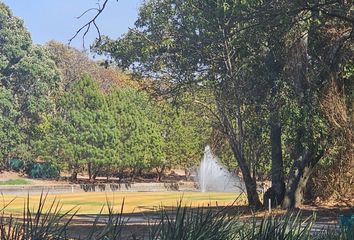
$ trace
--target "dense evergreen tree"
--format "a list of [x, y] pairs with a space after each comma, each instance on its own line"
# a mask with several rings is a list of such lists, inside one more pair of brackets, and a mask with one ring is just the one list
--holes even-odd
[[120, 131], [118, 136], [122, 146], [118, 149], [121, 160], [121, 167], [132, 169], [132, 176], [144, 169], [153, 168], [164, 165], [165, 157], [163, 150], [164, 142], [162, 136], [162, 127], [158, 123], [158, 116], [153, 103], [149, 98], [147, 94], [132, 88], [124, 88], [113, 90], [108, 97], [108, 102], [110, 110]]
[[60, 98], [56, 115], [52, 116], [46, 137], [41, 141], [37, 143], [38, 151], [44, 153], [43, 156], [50, 159], [54, 157], [57, 163], [66, 164], [72, 174], [72, 179], [76, 180], [77, 175], [80, 170], [87, 169], [90, 179], [94, 180], [104, 166], [115, 163], [120, 157], [117, 155], [119, 147], [117, 126], [113, 118], [108, 110], [108, 106], [104, 96], [99, 89], [98, 84], [93, 81], [90, 77], [85, 76], [78, 81], [73, 83], [68, 91]]

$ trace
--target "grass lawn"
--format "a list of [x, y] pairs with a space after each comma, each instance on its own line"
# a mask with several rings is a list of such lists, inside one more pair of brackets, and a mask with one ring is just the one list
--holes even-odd
[[19, 178], [15, 179], [11, 179], [4, 181], [0, 181], [0, 185], [27, 185], [31, 183], [30, 181], [25, 179]]
[[[79, 208], [78, 214], [98, 214], [103, 206], [108, 202], [113, 205], [116, 210], [119, 211], [121, 207], [122, 200], [125, 199], [124, 208], [124, 213], [143, 212], [155, 210], [160, 206], [169, 207], [175, 207], [182, 198], [183, 204], [190, 206], [224, 206], [232, 204], [237, 197], [236, 205], [246, 205], [246, 197], [244, 194], [226, 193], [212, 193], [190, 192], [180, 193], [182, 192], [109, 192], [105, 193], [91, 192], [84, 192], [82, 193], [69, 193], [57, 195], [48, 195], [45, 208], [49, 206], [54, 200], [59, 201], [62, 205], [62, 212], [67, 211], [73, 208]], [[3, 195], [0, 199], [0, 210], [7, 204], [5, 213], [22, 214], [24, 205], [28, 197], [26, 196], [16, 196]], [[41, 197], [37, 195], [29, 196], [30, 206], [33, 206], [35, 211]], [[105, 214], [107, 212], [105, 207], [104, 212]]]

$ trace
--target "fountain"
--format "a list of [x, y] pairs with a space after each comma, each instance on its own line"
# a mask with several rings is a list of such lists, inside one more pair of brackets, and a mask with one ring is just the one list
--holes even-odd
[[245, 187], [243, 181], [237, 176], [228, 171], [223, 165], [219, 163], [217, 159], [213, 154], [209, 146], [207, 145], [204, 151], [204, 156], [200, 164], [197, 174], [197, 178], [199, 185], [200, 190], [203, 192], [244, 192]]

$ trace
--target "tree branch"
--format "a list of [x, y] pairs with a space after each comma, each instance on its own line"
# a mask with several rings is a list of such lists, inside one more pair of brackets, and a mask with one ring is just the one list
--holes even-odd
[[[69, 40], [69, 44], [68, 42], [69, 46], [73, 40], [83, 31], [84, 31], [82, 39], [83, 39], [83, 46], [85, 49], [85, 38], [91, 28], [92, 24], [94, 27], [98, 35], [98, 41], [102, 40], [101, 39], [101, 33], [98, 26], [96, 22], [97, 18], [99, 17], [106, 7], [107, 4], [109, 0], [104, 0], [103, 4], [101, 7], [98, 3], [98, 8], [91, 8], [85, 11], [79, 16], [76, 18], [78, 19], [82, 18], [84, 16], [88, 13], [92, 11], [97, 11], [96, 15], [88, 22], [78, 29], [74, 35]], [[117, 1], [119, 0], [115, 0]]]

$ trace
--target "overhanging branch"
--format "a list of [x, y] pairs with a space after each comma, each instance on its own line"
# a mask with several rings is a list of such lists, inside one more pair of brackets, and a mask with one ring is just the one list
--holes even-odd
[[[101, 33], [99, 28], [96, 22], [97, 19], [102, 13], [106, 7], [107, 4], [109, 0], [104, 0], [102, 7], [98, 2], [98, 7], [96, 8], [91, 8], [85, 11], [79, 16], [76, 18], [79, 19], [81, 18], [90, 12], [92, 11], [96, 11], [96, 13], [94, 17], [80, 28], [79, 28], [73, 36], [69, 40], [69, 46], [73, 40], [82, 32], [84, 31], [82, 38], [83, 42], [83, 46], [85, 49], [85, 38], [93, 25], [98, 35], [98, 41], [102, 40], [101, 39]], [[116, 0], [117, 2], [119, 1], [117, 0]]]

